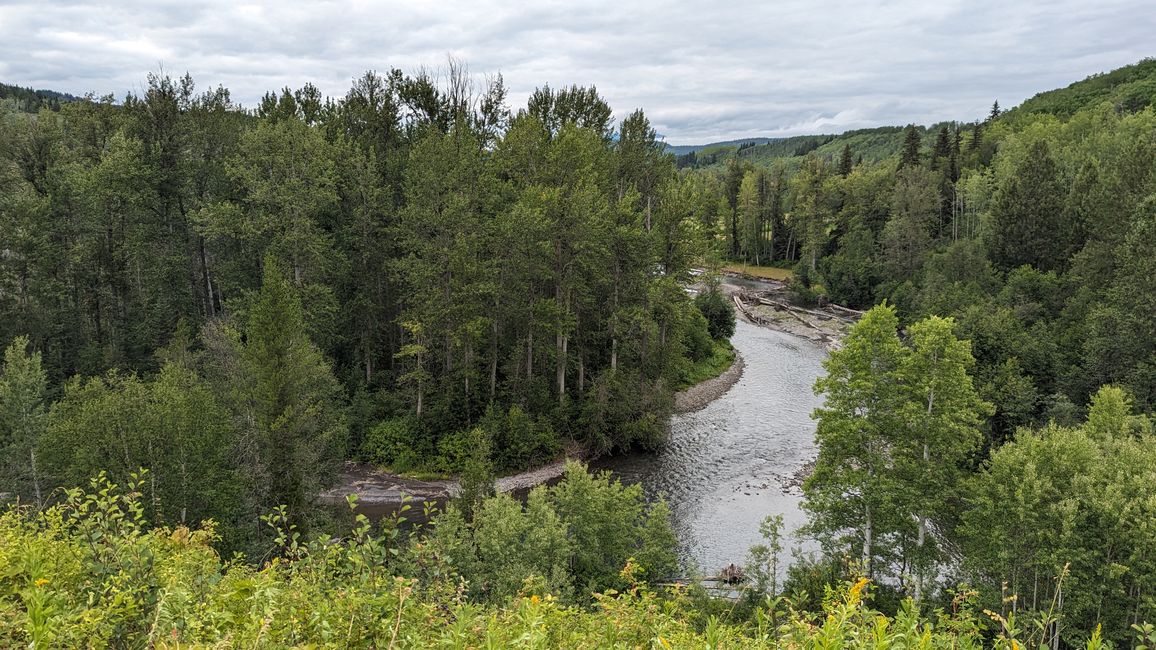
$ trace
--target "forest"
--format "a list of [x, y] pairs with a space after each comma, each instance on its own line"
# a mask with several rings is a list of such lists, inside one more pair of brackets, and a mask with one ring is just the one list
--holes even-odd
[[[524, 107], [510, 109], [500, 75], [479, 82], [455, 61], [438, 74], [364, 73], [342, 98], [324, 98], [314, 85], [268, 93], [253, 111], [236, 106], [223, 86], [199, 91], [191, 78], [150, 75], [140, 96], [75, 98], [29, 90], [0, 105], [0, 494], [12, 503], [0, 521], [0, 642], [38, 647], [177, 645], [429, 647], [428, 624], [444, 647], [601, 647], [605, 638], [626, 647], [765, 647], [927, 643], [936, 647], [1151, 645], [1156, 635], [1156, 446], [1150, 414], [1156, 402], [1156, 65], [1150, 59], [971, 121], [746, 143], [673, 155], [640, 109], [620, 122], [594, 87], [538, 88]], [[534, 467], [577, 448], [592, 456], [662, 446], [676, 391], [702, 378], [727, 349], [734, 315], [714, 284], [693, 298], [685, 288], [730, 262], [791, 268], [794, 300], [868, 310], [829, 358], [816, 388], [819, 455], [803, 494], [821, 556], [796, 558], [779, 581], [782, 545], [772, 519], [737, 602], [713, 600], [698, 589], [662, 586], [679, 571], [667, 505], [578, 464], [522, 501], [492, 493], [493, 476]], [[375, 522], [314, 503], [346, 459], [414, 475], [462, 475], [462, 495], [442, 510]]]

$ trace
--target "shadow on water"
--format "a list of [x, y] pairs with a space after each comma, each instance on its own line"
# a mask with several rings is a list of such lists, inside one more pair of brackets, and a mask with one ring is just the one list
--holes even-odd
[[732, 342], [743, 356], [746, 366], [740, 381], [723, 396], [700, 411], [673, 417], [669, 443], [655, 454], [633, 454], [602, 459], [593, 463], [596, 469], [609, 469], [625, 482], [641, 482], [648, 496], [664, 495], [672, 511], [673, 524], [688, 568], [696, 567], [709, 574], [730, 563], [742, 564], [750, 547], [763, 541], [757, 528], [765, 516], [779, 514], [784, 518], [784, 558], [795, 544], [793, 534], [807, 519], [800, 509], [801, 491], [787, 485], [794, 474], [815, 457], [814, 423], [809, 414], [822, 403], [811, 388], [821, 373], [825, 351], [799, 338], [739, 321]]

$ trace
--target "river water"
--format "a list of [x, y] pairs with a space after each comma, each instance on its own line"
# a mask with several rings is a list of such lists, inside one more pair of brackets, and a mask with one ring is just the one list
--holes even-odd
[[814, 440], [815, 423], [809, 415], [822, 402], [811, 390], [827, 353], [807, 341], [739, 320], [732, 343], [742, 355], [746, 366], [741, 379], [726, 394], [699, 411], [672, 417], [670, 440], [660, 452], [612, 457], [594, 463], [598, 469], [609, 469], [625, 482], [641, 482], [648, 497], [664, 496], [670, 506], [682, 557], [688, 569], [712, 576], [728, 564], [742, 565], [750, 547], [763, 541], [758, 529], [765, 516], [778, 514], [784, 517], [783, 560], [796, 544], [793, 534], [807, 520], [800, 508], [801, 490], [787, 485], [794, 474], [817, 455]]

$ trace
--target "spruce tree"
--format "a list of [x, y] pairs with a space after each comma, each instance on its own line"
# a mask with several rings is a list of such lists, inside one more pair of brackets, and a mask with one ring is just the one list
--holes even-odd
[[1066, 193], [1060, 181], [1058, 168], [1045, 139], [1034, 142], [996, 193], [992, 212], [994, 225], [990, 248], [993, 262], [1007, 271], [1027, 263], [1042, 271], [1060, 268], [1066, 261], [1065, 255], [1069, 249], [1064, 226], [1064, 201]]
[[946, 125], [940, 127], [932, 152], [930, 163], [931, 169], [939, 169], [943, 161], [948, 158], [951, 148], [949, 132]]
[[264, 508], [285, 505], [291, 522], [301, 527], [309, 498], [332, 475], [342, 454], [347, 431], [342, 392], [328, 364], [308, 337], [301, 303], [291, 284], [271, 257], [265, 259], [262, 287], [250, 312], [243, 355], [246, 367], [261, 470], [268, 482]]
[[905, 131], [904, 140], [901, 152], [900, 168], [919, 165], [921, 157], [920, 153], [921, 141], [921, 136], [918, 129], [913, 125], [909, 125]]
[[842, 152], [839, 167], [839, 173], [844, 179], [851, 173], [853, 166], [852, 152], [849, 144], [845, 144], [844, 148]]

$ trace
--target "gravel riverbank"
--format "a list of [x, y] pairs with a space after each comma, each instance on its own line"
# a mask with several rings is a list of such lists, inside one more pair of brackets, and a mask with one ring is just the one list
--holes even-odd
[[726, 393], [741, 378], [744, 367], [744, 362], [742, 357], [736, 349], [734, 361], [730, 367], [718, 376], [699, 383], [675, 394], [674, 399], [674, 413], [680, 413], [694, 412], [703, 408]]

